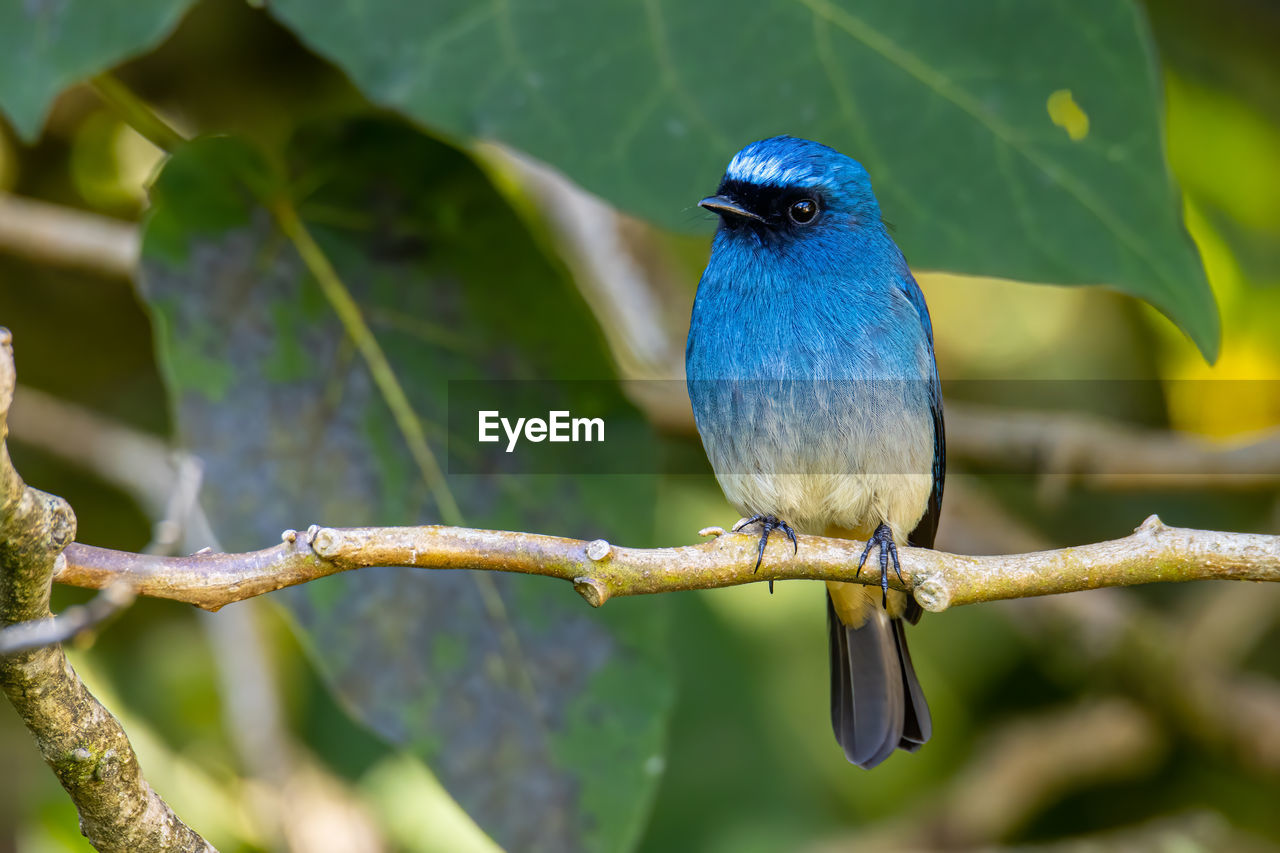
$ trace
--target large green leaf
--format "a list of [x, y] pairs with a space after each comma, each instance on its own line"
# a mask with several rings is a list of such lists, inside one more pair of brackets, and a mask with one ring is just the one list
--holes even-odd
[[1108, 284], [1147, 300], [1176, 321], [1211, 358], [1218, 348], [1218, 313], [1197, 256], [1180, 222], [1178, 196], [1167, 172], [1161, 140], [1161, 98], [1147, 30], [1133, 3], [1122, 0], [1064, 0], [1030, 3], [1013, 0], [906, 0], [891, 3], [815, 0], [661, 2], [654, 0], [508, 2], [359, 0], [336, 4], [274, 0], [270, 9], [312, 47], [337, 62], [372, 99], [457, 136], [499, 139], [548, 162], [619, 206], [668, 225], [689, 226], [705, 219], [692, 205], [713, 187], [733, 151], [753, 139], [783, 133], [819, 139], [864, 161], [906, 254], [915, 266], [1044, 282]]
[[[673, 690], [663, 650], [662, 601], [633, 601], [591, 612], [568, 585], [544, 578], [386, 568], [349, 573], [278, 594], [295, 614], [315, 658], [353, 713], [383, 735], [424, 757], [463, 806], [502, 844], [521, 850], [625, 849], [638, 835], [662, 766], [663, 734]], [[206, 503], [225, 547], [261, 547], [289, 526], [429, 523], [440, 518], [389, 411], [333, 311], [258, 199], [284, 185], [247, 146], [229, 139], [203, 139], [184, 147], [168, 162], [155, 187], [144, 247], [144, 281], [184, 440], [207, 461]], [[300, 212], [347, 283], [388, 357], [437, 452], [443, 451], [448, 380], [603, 378], [612, 374], [603, 345], [584, 305], [476, 167], [459, 154], [399, 125], [369, 121], [302, 132], [291, 156], [290, 186], [303, 193]], [[519, 473], [518, 460], [489, 475], [448, 477], [469, 524], [644, 541], [650, 536], [654, 497], [651, 478]], [[600, 383], [550, 382], [570, 407], [603, 393]], [[651, 453], [648, 430], [633, 429], [621, 453]], [[641, 425], [642, 419], [610, 386], [615, 411]]]
[[[396, 0], [353, 0], [339, 4], [276, 0], [269, 8], [306, 42], [341, 66], [369, 97], [454, 136], [499, 139], [547, 161], [619, 206], [671, 226], [707, 223], [692, 204], [715, 184], [731, 153], [750, 140], [783, 132], [822, 140], [864, 161], [898, 237], [914, 266], [1053, 283], [1110, 285], [1147, 300], [1179, 324], [1211, 359], [1218, 349], [1218, 312], [1197, 256], [1183, 229], [1161, 142], [1161, 98], [1146, 25], [1132, 0], [1086, 0], [1025, 3], [1014, 0], [917, 0], [863, 5], [850, 0], [780, 0], [752, 5], [720, 0], [662, 4], [661, 0], [401, 3]], [[183, 7], [181, 0], [118, 2], [0, 3], [0, 104], [29, 138], [58, 90], [153, 43]]]
[[6, 0], [0, 4], [0, 109], [8, 115], [19, 135], [31, 141], [38, 136], [50, 104], [60, 91], [155, 45], [173, 27], [190, 0]]

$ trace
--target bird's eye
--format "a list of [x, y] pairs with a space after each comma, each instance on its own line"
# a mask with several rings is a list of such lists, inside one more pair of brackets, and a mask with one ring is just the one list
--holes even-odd
[[803, 198], [792, 203], [788, 210], [788, 215], [791, 220], [797, 224], [807, 224], [814, 220], [818, 212], [818, 204], [814, 199], [808, 198]]

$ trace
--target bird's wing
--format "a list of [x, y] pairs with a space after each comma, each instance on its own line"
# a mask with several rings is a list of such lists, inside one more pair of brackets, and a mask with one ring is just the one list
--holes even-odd
[[[941, 386], [935, 369], [929, 381], [929, 401], [934, 429], [934, 453], [932, 465], [932, 489], [925, 513], [908, 538], [908, 544], [917, 547], [933, 548], [940, 516], [945, 480], [946, 458], [945, 431]], [[923, 294], [908, 270], [903, 277], [903, 289], [915, 308], [925, 332], [931, 351], [933, 347], [933, 337], [930, 317]], [[912, 597], [904, 617], [914, 625], [919, 619], [923, 611]]]
[[933, 548], [939, 521], [945, 481], [946, 455], [944, 418], [940, 391], [936, 377], [931, 384], [930, 405], [934, 429], [934, 454], [932, 466], [933, 485], [926, 511], [908, 538], [908, 544], [916, 547]]
[[901, 259], [897, 277], [903, 291], [915, 308], [925, 332], [930, 348], [933, 348], [933, 333], [931, 319], [923, 293], [911, 272], [904, 258]]

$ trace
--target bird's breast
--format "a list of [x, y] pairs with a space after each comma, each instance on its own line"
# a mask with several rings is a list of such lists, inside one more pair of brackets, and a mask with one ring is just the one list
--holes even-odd
[[766, 304], [718, 299], [700, 289], [687, 350], [688, 389], [704, 447], [727, 498], [744, 514], [773, 514], [806, 531], [821, 534], [830, 524], [854, 529], [884, 520], [904, 539], [925, 511], [931, 490], [934, 446], [930, 394], [933, 371], [932, 354], [917, 317], [897, 312], [898, 306], [836, 305], [782, 299]]
[[714, 380], [699, 393], [699, 428], [714, 470], [727, 498], [744, 514], [768, 513], [785, 519], [806, 532], [821, 533], [829, 524], [854, 529], [884, 521], [904, 537], [922, 516], [930, 495], [933, 448], [932, 421], [910, 383], [888, 381]]

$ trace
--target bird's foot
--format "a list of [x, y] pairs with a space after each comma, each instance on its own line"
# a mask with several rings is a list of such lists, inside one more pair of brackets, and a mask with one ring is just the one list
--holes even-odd
[[879, 545], [879, 558], [881, 578], [882, 598], [882, 606], [887, 608], [888, 574], [888, 561], [892, 556], [894, 570], [899, 580], [903, 580], [901, 572], [897, 548], [890, 529], [887, 524], [881, 523], [873, 534], [868, 540], [861, 555], [855, 577], [859, 576], [873, 545]]
[[[798, 542], [795, 532], [789, 524], [773, 515], [765, 515], [757, 514], [734, 525], [734, 530], [738, 531], [752, 524], [757, 523], [761, 525], [761, 535], [759, 539], [757, 561], [753, 572], [758, 572], [761, 564], [769, 536], [775, 530], [782, 530], [788, 537], [793, 545], [793, 551], [798, 554]], [[768, 581], [770, 594], [773, 592], [773, 580]]]

